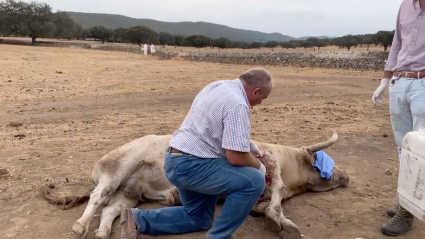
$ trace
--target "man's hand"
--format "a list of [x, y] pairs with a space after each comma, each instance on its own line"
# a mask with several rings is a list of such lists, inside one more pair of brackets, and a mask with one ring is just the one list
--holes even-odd
[[260, 162], [264, 165], [267, 166], [273, 163], [272, 159], [271, 158], [270, 154], [269, 154], [266, 152], [264, 152], [262, 157], [259, 157]]
[[250, 142], [250, 152], [256, 156], [257, 158], [262, 157], [263, 157], [263, 156], [259, 149], [251, 139]]
[[257, 158], [250, 153], [252, 152], [240, 152], [226, 149], [225, 151], [226, 153], [226, 157], [229, 163], [234, 166], [248, 166], [253, 167], [257, 169], [260, 169], [261, 165], [259, 158]]
[[266, 170], [265, 166], [261, 163], [261, 165], [259, 169], [261, 173], [265, 176], [266, 174]]
[[373, 95], [372, 100], [374, 104], [381, 104], [383, 101], [383, 95], [388, 88], [390, 79], [388, 78], [383, 78], [380, 85], [376, 90]]

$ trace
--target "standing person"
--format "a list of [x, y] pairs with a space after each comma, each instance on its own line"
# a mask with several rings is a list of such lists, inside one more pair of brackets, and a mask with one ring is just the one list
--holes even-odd
[[[384, 71], [384, 76], [380, 85], [375, 92], [372, 99], [375, 104], [381, 104], [383, 99], [382, 94], [389, 88], [389, 102], [391, 123], [399, 154], [399, 161], [401, 155], [402, 141], [405, 135], [411, 131], [418, 131], [420, 127], [425, 127], [425, 0], [404, 0], [401, 5], [398, 14], [393, 42]], [[383, 225], [381, 229], [384, 234], [396, 236], [409, 230], [412, 228], [414, 218], [412, 214], [398, 204], [394, 208], [390, 208], [386, 213], [393, 218]]]
[[[177, 187], [183, 206], [168, 207], [154, 210], [123, 209], [121, 213], [121, 234], [124, 239], [136, 239], [138, 234], [154, 235], [167, 234], [182, 234], [196, 231], [207, 230], [207, 239], [232, 238], [232, 233], [237, 230], [246, 218], [265, 188], [265, 167], [262, 163], [267, 163], [267, 156], [254, 157], [250, 152], [250, 127], [251, 121], [250, 108], [261, 103], [271, 92], [273, 85], [272, 75], [267, 70], [260, 68], [254, 68], [241, 75], [238, 79], [216, 81], [209, 84], [199, 92], [180, 128], [173, 134], [169, 148], [166, 152], [164, 170], [169, 181]], [[214, 214], [217, 200], [220, 195], [228, 196], [215, 223], [213, 224]]]

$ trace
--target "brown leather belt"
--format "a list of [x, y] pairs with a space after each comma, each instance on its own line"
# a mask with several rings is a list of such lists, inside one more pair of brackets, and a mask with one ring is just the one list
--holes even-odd
[[186, 153], [180, 151], [171, 147], [169, 147], [168, 150], [168, 152], [173, 153], [186, 154]]
[[406, 72], [393, 72], [393, 76], [398, 77], [414, 78], [418, 79], [423, 78], [425, 77], [425, 71], [417, 72], [408, 72], [404, 71]]

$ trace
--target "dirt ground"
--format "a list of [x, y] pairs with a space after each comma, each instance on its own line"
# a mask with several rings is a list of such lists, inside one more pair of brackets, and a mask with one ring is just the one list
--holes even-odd
[[[39, 189], [46, 184], [55, 184], [58, 189], [71, 189], [82, 192], [91, 188], [90, 174], [95, 162], [110, 150], [137, 137], [148, 134], [170, 134], [179, 127], [197, 92], [208, 83], [220, 79], [232, 79], [253, 66], [187, 62], [182, 60], [159, 60], [155, 57], [126, 53], [59, 48], [12, 46], [0, 45], [0, 145], [0, 214], [1, 238], [75, 238], [71, 229], [74, 222], [82, 215], [86, 204], [66, 211], [45, 201], [38, 194]], [[374, 106], [371, 100], [372, 94], [380, 82], [381, 72], [310, 68], [276, 67], [267, 66], [275, 78], [275, 88], [268, 99], [252, 111], [252, 138], [266, 142], [297, 146], [307, 145], [331, 137], [330, 127], [336, 129], [339, 134], [339, 141], [326, 151], [335, 161], [337, 166], [348, 171], [350, 178], [350, 187], [323, 193], [307, 193], [293, 198], [283, 203], [285, 215], [298, 225], [308, 239], [361, 239], [387, 238], [380, 233], [380, 226], [389, 219], [385, 214], [386, 209], [396, 202], [397, 172], [398, 158], [389, 118], [388, 105]], [[236, 238], [279, 238], [277, 234], [266, 230], [264, 219], [250, 216], [236, 232]], [[424, 224], [416, 221], [412, 230], [399, 238], [425, 238]], [[158, 238], [205, 238], [204, 232]], [[99, 216], [92, 221], [88, 238], [93, 238], [93, 232], [99, 224]], [[113, 224], [112, 238], [119, 238], [118, 219]], [[140, 208], [158, 208], [157, 204], [141, 204]]]

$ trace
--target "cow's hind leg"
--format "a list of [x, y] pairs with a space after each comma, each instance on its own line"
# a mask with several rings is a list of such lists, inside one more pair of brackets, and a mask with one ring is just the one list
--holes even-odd
[[108, 206], [102, 209], [100, 220], [100, 225], [98, 229], [94, 232], [96, 239], [107, 239], [110, 237], [112, 226], [113, 221], [120, 215], [120, 211], [125, 208], [132, 208], [138, 205], [138, 200], [134, 198], [129, 198], [125, 196], [123, 191], [116, 191], [110, 200]]
[[74, 224], [72, 228], [75, 233], [81, 238], [85, 238], [87, 234], [90, 223], [93, 218], [96, 211], [100, 205], [106, 205], [111, 197], [115, 192], [118, 187], [119, 182], [112, 182], [108, 180], [100, 180], [99, 184], [96, 187], [90, 194], [90, 198], [86, 208], [83, 214]]
[[164, 190], [160, 191], [152, 189], [150, 189], [143, 195], [147, 198], [161, 205], [168, 206], [177, 206], [182, 205], [180, 200], [179, 193], [176, 187], [171, 187], [171, 188]]

